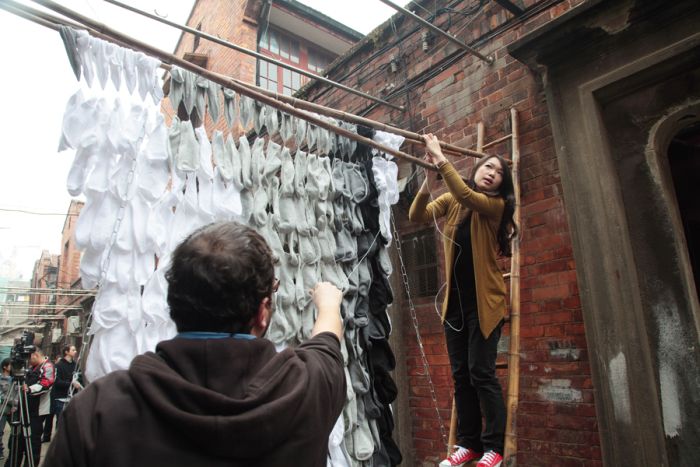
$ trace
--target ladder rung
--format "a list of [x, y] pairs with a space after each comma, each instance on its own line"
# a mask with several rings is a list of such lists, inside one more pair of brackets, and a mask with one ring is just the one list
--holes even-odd
[[508, 364], [507, 361], [505, 362], [497, 362], [496, 365], [496, 369], [506, 369], [508, 368]]
[[509, 279], [511, 277], [511, 273], [509, 271], [508, 273], [504, 273], [503, 276], [504, 279]]

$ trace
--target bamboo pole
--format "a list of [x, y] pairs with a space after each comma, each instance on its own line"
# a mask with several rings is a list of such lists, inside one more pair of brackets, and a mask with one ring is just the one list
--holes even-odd
[[[425, 146], [425, 142], [420, 134], [352, 114], [342, 111], [285, 95], [281, 95], [268, 90], [260, 89], [260, 92], [269, 96], [274, 97], [297, 108], [319, 113], [348, 122], [367, 126], [379, 130], [397, 134], [404, 137], [408, 143]], [[440, 145], [444, 153], [453, 156], [467, 156], [480, 158], [488, 154], [478, 151], [460, 147], [452, 144], [441, 141]], [[253, 85], [236, 80], [239, 84], [249, 87], [254, 87]]]
[[[229, 42], [189, 27], [178, 24], [115, 0], [104, 0], [107, 2], [133, 12], [170, 26], [244, 53], [249, 53], [259, 59], [270, 61], [280, 66], [288, 68], [312, 78], [347, 91], [403, 111], [403, 107], [397, 106], [359, 91], [353, 89], [309, 72], [272, 59], [266, 56], [244, 49]], [[425, 145], [421, 135], [368, 119], [324, 106], [266, 90], [256, 89], [262, 93], [298, 108], [319, 113], [346, 121], [401, 135], [409, 142], [414, 144]], [[439, 142], [444, 151], [453, 155], [464, 156], [483, 157], [485, 154], [443, 142]], [[255, 86], [235, 79], [239, 84], [250, 87]]]
[[272, 58], [209, 34], [203, 32], [196, 29], [173, 22], [166, 19], [138, 9], [134, 7], [115, 0], [104, 0], [106, 2], [132, 12], [181, 30], [231, 49], [295, 72], [310, 78], [359, 96], [377, 103], [385, 105], [400, 111], [404, 110], [403, 106], [396, 105], [384, 100], [316, 74], [309, 71]]
[[[513, 239], [512, 244], [510, 298], [511, 305], [510, 320], [510, 342], [508, 359], [507, 417], [504, 450], [504, 466], [513, 467], [517, 464], [517, 416], [519, 385], [520, 335], [520, 234]], [[519, 173], [520, 152], [519, 143], [518, 118], [517, 111], [511, 107], [512, 135], [512, 169], [515, 200], [514, 218], [516, 225], [520, 226], [520, 211], [521, 207]]]
[[105, 25], [80, 14], [50, 0], [32, 0], [32, 1], [88, 26], [108, 36], [131, 46], [163, 61], [190, 71], [225, 87], [272, 107], [312, 123], [319, 127], [323, 128], [384, 152], [391, 155], [414, 163], [429, 170], [437, 171], [436, 166], [421, 159], [397, 150], [387, 147], [372, 140], [331, 124], [325, 121], [250, 88], [239, 84], [231, 79], [205, 69], [145, 43], [125, 35]]
[[[224, 79], [232, 80], [241, 85], [291, 105], [296, 108], [321, 114], [345, 121], [400, 135], [404, 137], [409, 144], [425, 146], [425, 142], [420, 134], [386, 124], [325, 106], [289, 96], [279, 94], [230, 77], [218, 74]], [[129, 44], [84, 25], [75, 23], [17, 3], [11, 0], [4, 0], [0, 6], [17, 15], [52, 29], [58, 30], [57, 25], [63, 24], [75, 28], [87, 29], [93, 36], [117, 43], [122, 46], [129, 48], [134, 48]], [[462, 157], [466, 156], [478, 158], [488, 155], [483, 152], [460, 147], [440, 140], [440, 146], [447, 155]], [[164, 63], [161, 67], [170, 71], [170, 65]]]

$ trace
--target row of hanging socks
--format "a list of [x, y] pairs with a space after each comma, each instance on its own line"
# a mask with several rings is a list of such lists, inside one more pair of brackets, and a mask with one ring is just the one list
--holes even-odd
[[[293, 116], [261, 103], [247, 96], [239, 95], [234, 91], [221, 86], [189, 71], [173, 66], [170, 71], [171, 78], [168, 97], [174, 110], [182, 109], [189, 116], [195, 116], [202, 123], [207, 112], [215, 124], [219, 121], [223, 99], [223, 115], [229, 131], [235, 132], [239, 124], [243, 131], [253, 130], [259, 136], [265, 134], [272, 138], [278, 138], [281, 144], [288, 147], [293, 143], [298, 148], [321, 155], [337, 154], [347, 159], [356, 151], [357, 143], [353, 140], [312, 124], [301, 118]], [[356, 125], [313, 113], [307, 113], [311, 116], [318, 118], [334, 126], [357, 133]]]
[[[172, 331], [166, 326], [159, 333], [144, 332], [135, 348], [127, 344], [145, 320], [159, 327], [159, 318], [167, 319], [163, 274], [169, 251], [179, 239], [201, 224], [222, 219], [241, 218], [264, 234], [285, 268], [277, 297], [280, 304], [268, 336], [278, 342], [304, 341], [311, 329], [314, 315], [304, 286], [319, 279], [330, 280], [348, 291], [343, 304], [345, 318], [353, 321], [347, 332], [367, 325], [368, 310], [360, 309], [360, 301], [366, 305], [371, 278], [367, 254], [380, 235], [368, 233], [359, 205], [367, 199], [371, 187], [367, 172], [373, 172], [377, 190], [386, 198], [387, 210], [396, 184], [395, 164], [381, 157], [368, 161], [368, 149], [363, 146], [364, 164], [342, 161], [354, 158], [357, 145], [349, 140], [241, 96], [214, 85], [192, 101], [192, 111], [204, 112], [223, 90], [227, 123], [236, 124], [236, 119], [255, 130], [257, 137], [241, 135], [236, 146], [233, 137], [216, 130], [210, 139], [202, 126], [174, 119], [165, 136], [161, 115], [158, 132], [147, 131], [150, 142], [138, 146], [147, 151], [119, 161], [125, 165], [133, 159], [133, 181], [151, 197], [144, 198], [149, 215], [134, 215], [123, 218], [114, 252], [132, 249], [119, 241], [129, 239], [129, 224], [148, 233], [155, 226], [162, 226], [151, 241], [160, 259], [157, 271], [149, 279], [130, 277], [135, 268], [116, 268], [129, 277], [105, 280], [94, 312], [98, 322], [104, 322], [95, 339], [90, 367], [104, 373], [128, 364], [132, 353], [149, 349]], [[331, 444], [340, 445], [345, 430], [346, 455], [350, 454], [350, 465], [364, 464], [383, 445], [373, 416], [362, 416], [377, 411], [370, 397], [368, 371], [365, 353], [356, 347], [356, 337], [342, 340], [355, 381], [349, 376], [348, 387], [357, 397], [351, 396], [345, 411], [350, 417], [338, 423]], [[90, 133], [80, 122], [92, 124], [110, 121], [82, 111], [87, 108], [107, 116], [109, 108], [85, 106], [79, 94], [68, 107], [76, 111], [66, 113], [63, 143], [68, 147], [86, 146]], [[71, 185], [76, 192], [98, 180], [89, 180], [99, 173], [91, 170], [72, 170]], [[79, 56], [79, 70], [88, 78], [84, 69], [97, 70], [92, 51]], [[379, 250], [378, 274], [392, 274], [385, 246]], [[108, 75], [118, 89], [113, 77], [124, 75], [137, 60], [128, 59]], [[171, 190], [159, 199], [157, 194], [169, 174]], [[150, 77], [136, 75], [136, 83], [144, 83], [139, 89], [149, 90]], [[129, 197], [126, 213], [136, 212], [134, 202], [143, 196]], [[119, 362], [113, 362], [113, 348], [125, 350]], [[76, 169], [88, 167], [83, 159], [76, 159]], [[382, 233], [386, 244], [391, 240], [388, 226]], [[92, 242], [92, 229], [86, 227], [85, 232], [90, 234], [83, 243]], [[138, 163], [157, 160], [158, 164], [152, 167]], [[293, 161], [288, 146], [297, 145]], [[142, 120], [128, 118], [117, 126]], [[129, 136], [133, 132], [118, 132], [111, 136]], [[118, 286], [127, 281], [129, 294]], [[96, 50], [105, 45], [90, 40]], [[123, 317], [124, 309], [136, 312]], [[107, 152], [99, 151], [93, 155], [103, 157]], [[116, 149], [122, 146], [107, 138]], [[81, 216], [81, 225], [91, 217]], [[132, 139], [143, 142], [136, 133]], [[125, 50], [123, 56], [136, 54]], [[124, 307], [124, 298], [132, 301]], [[155, 253], [149, 249], [151, 262]]]
[[71, 67], [78, 81], [83, 78], [88, 87], [92, 87], [96, 77], [103, 90], [107, 88], [108, 83], [112, 84], [115, 90], [121, 90], [123, 85], [132, 95], [136, 90], [143, 101], [149, 95], [155, 104], [159, 104], [164, 96], [156, 72], [162, 62], [143, 53], [130, 50], [113, 43], [91, 36], [86, 30], [78, 30], [65, 26], [61, 26], [59, 32], [63, 41]]

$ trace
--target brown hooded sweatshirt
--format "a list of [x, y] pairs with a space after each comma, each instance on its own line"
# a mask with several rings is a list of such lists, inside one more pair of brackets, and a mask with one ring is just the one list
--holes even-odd
[[92, 383], [72, 400], [61, 415], [58, 432], [46, 456], [45, 466], [189, 466], [325, 466], [329, 434], [342, 409], [346, 392], [342, 358], [338, 338], [330, 333], [322, 333], [297, 347], [277, 353], [272, 343], [265, 339], [175, 339], [161, 342], [154, 353], [149, 352], [134, 359], [129, 370], [114, 372]]

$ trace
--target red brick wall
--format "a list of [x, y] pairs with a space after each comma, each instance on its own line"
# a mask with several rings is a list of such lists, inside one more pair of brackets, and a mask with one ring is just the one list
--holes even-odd
[[[50, 254], [47, 250], [43, 250], [41, 256], [35, 263], [32, 276], [31, 283], [31, 288], [48, 288], [53, 286], [49, 282], [49, 267], [58, 267], [58, 256]], [[35, 305], [41, 305], [49, 303], [52, 295], [46, 294], [34, 294], [30, 296], [30, 304]], [[36, 309], [29, 310], [35, 313]]]
[[[61, 254], [59, 258], [59, 265], [57, 281], [57, 287], [66, 289], [70, 288], [72, 284], [80, 278], [80, 258], [81, 254], [75, 244], [75, 229], [79, 213], [84, 205], [84, 202], [75, 201], [71, 201], [62, 232], [61, 243], [60, 248]], [[58, 304], [66, 303], [66, 298], [59, 295], [56, 300]]]
[[[495, 64], [488, 65], [468, 54], [453, 60], [458, 48], [437, 37], [426, 54], [420, 48], [420, 30], [393, 47], [397, 37], [416, 27], [415, 23], [395, 17], [396, 34], [390, 24], [383, 32], [373, 34], [367, 44], [329, 73], [329, 77], [402, 105], [409, 103], [409, 112], [396, 111], [380, 105], [371, 109], [368, 100], [320, 86], [307, 90], [312, 101], [420, 132], [433, 132], [443, 140], [465, 147], [475, 147], [477, 122], [485, 123], [487, 143], [510, 132], [509, 109], [514, 106], [519, 114], [522, 204], [521, 289], [521, 349], [519, 407], [517, 415], [518, 465], [601, 466], [591, 373], [569, 230], [545, 98], [538, 79], [526, 67], [508, 55], [506, 47], [516, 39], [562, 14], [580, 1], [540, 2], [524, 1], [527, 8], [541, 8], [541, 12], [518, 22], [494, 2], [487, 2], [480, 16], [464, 31], [460, 31], [468, 20], [458, 15], [441, 14], [432, 22], [449, 30], [481, 52], [495, 57]], [[432, 465], [445, 451], [411, 320], [406, 318], [403, 331], [408, 378], [414, 455], [416, 464]], [[452, 384], [442, 328], [432, 298], [415, 299], [419, 325], [443, 421], [449, 425]], [[426, 227], [408, 224], [405, 203], [393, 211], [403, 234]], [[390, 95], [404, 85], [406, 78], [415, 85], [408, 97]], [[403, 59], [398, 73], [390, 73], [389, 64], [391, 54]], [[394, 291], [397, 301], [392, 313], [409, 312], [398, 291]], [[510, 155], [510, 142], [490, 148], [490, 152]], [[455, 164], [466, 173], [473, 162], [465, 158]], [[460, 2], [452, 7], [460, 12], [475, 2]], [[441, 235], [436, 231], [436, 245], [442, 260]], [[419, 79], [435, 69], [437, 74], [423, 83]], [[432, 11], [434, 2], [424, 2], [424, 6]], [[510, 332], [507, 325], [504, 330], [504, 341]], [[510, 262], [503, 261], [505, 272]], [[424, 17], [426, 12], [416, 9]]]
[[[195, 28], [201, 23], [201, 31], [211, 34], [250, 50], [257, 50], [257, 24], [253, 18], [244, 17], [246, 0], [198, 0], [188, 21], [188, 26]], [[184, 33], [175, 51], [176, 56], [183, 57], [185, 53], [205, 54], [208, 58], [208, 69], [214, 72], [221, 73], [248, 83], [255, 83], [256, 71], [256, 58], [201, 38], [196, 49], [194, 47], [195, 35]], [[209, 135], [215, 128], [223, 131], [226, 127], [225, 119], [221, 117], [217, 125], [211, 121], [211, 117], [207, 114], [205, 124]], [[163, 102], [164, 112], [168, 115], [173, 115], [169, 102], [166, 98]]]

